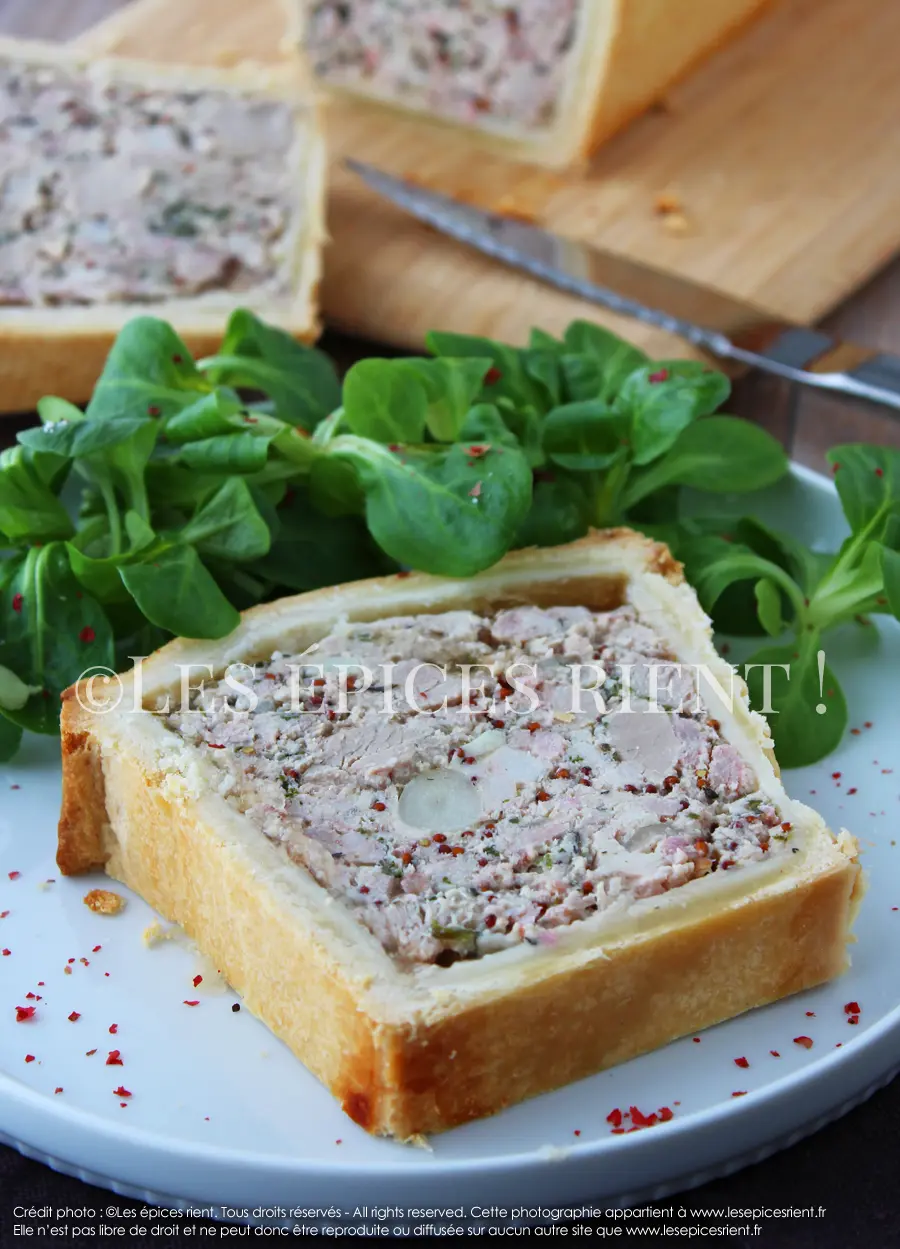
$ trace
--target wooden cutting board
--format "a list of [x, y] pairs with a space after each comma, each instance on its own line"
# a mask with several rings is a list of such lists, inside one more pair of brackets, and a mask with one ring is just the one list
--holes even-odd
[[[489, 207], [532, 215], [548, 227], [721, 288], [800, 322], [817, 320], [886, 262], [900, 246], [900, 77], [895, 59], [900, 42], [899, 0], [778, 0], [759, 21], [670, 92], [665, 101], [608, 145], [586, 173], [550, 174], [477, 153], [454, 134], [363, 105], [332, 100], [327, 115], [333, 159], [323, 311], [330, 323], [380, 341], [416, 348], [430, 327], [523, 340], [532, 324], [557, 331], [575, 316], [596, 317], [657, 354], [686, 353], [684, 345], [634, 322], [624, 322], [483, 259], [382, 203], [340, 167], [348, 154]], [[285, 53], [285, 0], [138, 0], [81, 37], [80, 46], [143, 57], [198, 62], [277, 58]], [[683, 220], [659, 214], [660, 195], [677, 198]]]

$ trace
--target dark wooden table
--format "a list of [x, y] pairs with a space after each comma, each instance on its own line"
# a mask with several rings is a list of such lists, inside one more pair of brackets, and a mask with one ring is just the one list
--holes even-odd
[[[899, 1080], [835, 1124], [769, 1160], [695, 1191], [687, 1203], [696, 1207], [825, 1206], [828, 1212], [822, 1220], [769, 1222], [754, 1244], [795, 1249], [883, 1249], [900, 1244], [900, 1084]], [[824, 451], [836, 442], [869, 441], [900, 446], [900, 421], [870, 410], [855, 408], [765, 378], [747, 377], [736, 386], [734, 409], [772, 429], [792, 450], [795, 459], [820, 469]], [[12, 1243], [12, 1209], [14, 1205], [89, 1206], [103, 1209], [105, 1194], [73, 1179], [63, 1177], [0, 1146], [0, 1244]], [[828, 318], [824, 327], [844, 338], [900, 353], [900, 260], [895, 260]], [[121, 0], [0, 0], [0, 33], [57, 39], [71, 38], [121, 5]], [[330, 331], [322, 344], [343, 363], [380, 349]], [[9, 435], [26, 416], [0, 430]], [[157, 1243], [181, 1243], [158, 1236]]]

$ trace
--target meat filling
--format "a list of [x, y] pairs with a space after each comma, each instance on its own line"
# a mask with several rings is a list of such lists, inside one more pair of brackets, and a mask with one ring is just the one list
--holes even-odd
[[439, 0], [424, 6], [416, 0], [317, 0], [308, 19], [307, 42], [316, 72], [323, 80], [349, 89], [358, 88], [392, 101], [449, 120], [491, 128], [511, 128], [540, 131], [556, 122], [561, 94], [571, 71], [580, 6], [577, 0], [528, 0], [512, 5], [483, 0], [464, 5], [457, 0]]
[[404, 966], [481, 956], [521, 942], [551, 943], [560, 927], [785, 851], [791, 826], [760, 790], [757, 776], [699, 701], [694, 672], [674, 666], [673, 656], [629, 606], [598, 614], [581, 607], [517, 608], [487, 617], [461, 611], [345, 625], [300, 657], [276, 653], [266, 664], [232, 666], [221, 680], [195, 691], [186, 710], [165, 711], [167, 725], [204, 752], [222, 771], [222, 793], [338, 898]]
[[286, 244], [295, 212], [296, 188], [290, 185], [290, 154], [296, 129], [289, 103], [217, 90], [150, 90], [124, 84], [103, 85], [68, 68], [0, 60], [0, 306], [81, 305], [124, 302], [151, 303], [193, 297], [208, 291], [284, 293], [290, 289]]

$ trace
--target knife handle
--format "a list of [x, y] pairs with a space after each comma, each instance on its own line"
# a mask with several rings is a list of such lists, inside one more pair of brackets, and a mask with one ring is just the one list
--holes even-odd
[[729, 344], [726, 355], [790, 380], [844, 397], [862, 400], [890, 409], [900, 415], [900, 357], [894, 355], [841, 342], [822, 332], [798, 327], [784, 327], [764, 346], [744, 347], [739, 341]]
[[807, 371], [810, 383], [846, 396], [864, 399], [900, 413], [900, 357], [887, 353], [878, 353], [854, 347], [849, 344], [840, 344]]

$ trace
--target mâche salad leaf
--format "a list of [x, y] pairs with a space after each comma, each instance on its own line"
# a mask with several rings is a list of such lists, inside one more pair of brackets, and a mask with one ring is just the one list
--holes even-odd
[[[756, 632], [757, 619], [770, 636], [788, 635], [789, 641], [764, 647], [746, 661], [757, 666], [747, 677], [753, 703], [768, 715], [781, 765], [786, 767], [803, 766], [826, 756], [839, 742], [848, 722], [846, 702], [837, 677], [822, 657], [824, 634], [834, 627], [881, 613], [900, 619], [900, 451], [856, 444], [835, 447], [828, 454], [850, 534], [838, 552], [830, 556], [807, 550], [790, 535], [773, 532], [756, 519], [683, 521], [668, 535], [673, 549], [718, 628], [733, 634]], [[727, 595], [739, 589], [751, 589], [756, 609], [746, 610], [747, 598], [732, 598], [724, 614], [721, 609]], [[765, 665], [784, 665], [784, 675], [771, 674], [768, 699], [762, 686]]]
[[655, 360], [600, 326], [574, 321], [560, 338], [536, 329], [524, 348], [474, 336], [434, 332], [426, 340], [430, 356], [361, 360], [341, 382], [329, 357], [240, 308], [231, 316], [218, 354], [196, 362], [171, 325], [147, 315], [123, 326], [85, 410], [51, 395], [40, 401], [40, 425], [24, 431], [0, 462], [0, 759], [14, 754], [23, 728], [56, 732], [59, 693], [90, 666], [113, 667], [172, 636], [219, 637], [233, 629], [244, 606], [294, 591], [405, 568], [464, 578], [489, 567], [514, 546], [565, 544], [599, 525], [646, 524], [672, 541], [706, 605], [720, 620], [771, 640], [760, 654], [782, 654], [784, 631], [794, 631], [797, 678], [772, 714], [783, 763], [803, 762], [832, 747], [843, 728], [836, 680], [827, 718], [808, 706], [822, 633], [859, 612], [900, 611], [900, 454], [863, 446], [835, 450], [838, 489], [853, 533], [837, 556], [822, 557], [753, 520], [694, 523], [681, 516], [681, 488], [734, 494], [774, 483], [788, 470], [784, 450], [763, 429], [718, 411], [730, 392], [727, 378], [698, 362]]
[[511, 546], [516, 532], [529, 510], [532, 486], [531, 472], [522, 452], [508, 447], [454, 444], [446, 448], [434, 447], [389, 449], [347, 435], [332, 443], [332, 454], [346, 458], [356, 469], [364, 493], [367, 526], [381, 549], [395, 559], [446, 576], [466, 577], [496, 562]]
[[267, 324], [247, 309], [238, 309], [231, 315], [220, 351], [216, 356], [199, 362], [197, 366], [213, 383], [247, 387], [262, 392], [270, 399], [279, 418], [311, 430], [340, 404], [341, 386], [332, 361], [319, 350], [300, 343], [284, 330]]

